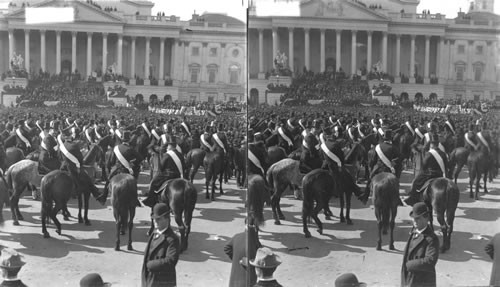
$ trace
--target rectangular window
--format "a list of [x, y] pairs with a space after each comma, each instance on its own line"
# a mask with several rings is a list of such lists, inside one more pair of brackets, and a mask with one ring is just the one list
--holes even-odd
[[465, 54], [465, 46], [463, 45], [458, 45], [458, 54]]
[[477, 46], [475, 47], [476, 55], [483, 55], [483, 46]]
[[500, 95], [496, 95], [495, 100], [496, 98], [496, 102], [500, 102]]
[[216, 57], [217, 55], [217, 48], [210, 48], [209, 52], [209, 56], [212, 57]]
[[191, 69], [191, 83], [196, 83], [198, 82], [198, 78], [199, 70], [200, 69], [195, 68]]
[[190, 102], [191, 101], [198, 101], [199, 97], [199, 93], [189, 93]]
[[230, 74], [230, 84], [238, 84], [238, 71], [231, 71]]
[[199, 56], [199, 47], [192, 47], [192, 56]]
[[482, 75], [482, 67], [480, 66], [476, 66], [475, 69], [475, 81], [481, 81]]
[[462, 99], [462, 94], [456, 94], [455, 98], [457, 98], [455, 99], [461, 101]]
[[456, 80], [461, 81], [463, 81], [464, 73], [464, 67], [462, 66], [457, 66], [456, 69]]
[[212, 69], [210, 70], [209, 71], [209, 83], [215, 83], [216, 74], [216, 70]]
[[480, 95], [476, 94], [474, 94], [474, 100], [475, 102], [479, 102], [480, 100]]
[[214, 97], [212, 96], [208, 96], [207, 100], [209, 104], [210, 102], [211, 104], [214, 103]]

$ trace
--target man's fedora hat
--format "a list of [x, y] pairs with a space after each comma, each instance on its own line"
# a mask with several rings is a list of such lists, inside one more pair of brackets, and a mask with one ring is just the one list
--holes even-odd
[[257, 250], [255, 259], [250, 261], [250, 265], [260, 268], [274, 268], [280, 265], [281, 264], [281, 260], [279, 256], [277, 255], [267, 247], [262, 247]]
[[171, 211], [169, 205], [168, 205], [164, 203], [158, 203], [153, 207], [153, 211], [152, 218], [157, 219], [168, 215], [170, 212]]
[[367, 284], [363, 282], [359, 282], [355, 274], [351, 273], [347, 273], [340, 275], [335, 281], [335, 287], [363, 287], [367, 286]]
[[427, 205], [423, 202], [419, 202], [414, 205], [412, 211], [410, 212], [410, 216], [414, 218], [419, 217], [428, 213], [429, 211]]
[[9, 270], [19, 269], [26, 264], [22, 259], [22, 255], [18, 253], [18, 252], [11, 248], [4, 248], [1, 250], [0, 259], [0, 268], [11, 269]]

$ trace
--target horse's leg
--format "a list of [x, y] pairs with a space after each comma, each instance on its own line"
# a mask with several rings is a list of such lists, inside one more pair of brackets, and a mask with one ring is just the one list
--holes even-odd
[[[81, 191], [79, 192], [77, 192], [78, 204], [78, 210], [79, 208], [78, 215], [78, 221], [79, 223], [83, 223], [82, 211], [83, 199], [82, 200], [83, 195]], [[68, 220], [68, 218], [64, 215], [64, 211], [63, 213], [64, 217], [64, 220]]]
[[46, 202], [42, 202], [41, 211], [42, 229], [42, 231], [44, 238], [49, 238], [50, 236], [47, 230], [46, 225], [47, 216], [50, 216], [52, 212], [52, 204], [51, 202], [47, 203]]
[[206, 199], [208, 199], [210, 198], [209, 193], [209, 184], [211, 180], [211, 170], [207, 168], [205, 168], [205, 179], [206, 195]]
[[462, 169], [464, 165], [463, 163], [458, 163], [455, 172], [454, 170], [453, 178], [456, 185], [457, 181], [457, 180]]
[[[225, 168], [223, 167], [219, 175], [220, 192], [221, 196], [222, 195], [224, 194], [223, 189], [223, 179], [225, 172]], [[227, 184], [227, 181], [226, 182]]]
[[390, 242], [389, 249], [391, 250], [395, 250], [394, 243], [394, 236], [395, 220], [397, 215], [397, 211], [398, 205], [396, 205], [391, 208], [391, 212], [390, 229]]
[[13, 192], [11, 196], [10, 197], [10, 207], [12, 215], [13, 225], [19, 226], [19, 221], [17, 220], [23, 220], [21, 215], [19, 211], [18, 205], [19, 199], [22, 193], [22, 189], [18, 188], [16, 184], [13, 184]]
[[456, 207], [451, 208], [447, 209], [446, 213], [447, 217], [446, 223], [448, 227], [447, 241], [443, 243], [446, 245], [445, 246], [445, 250], [449, 250], [451, 246], [451, 235], [453, 231], [453, 226], [455, 215]]
[[188, 238], [190, 233], [191, 227], [192, 215], [194, 207], [188, 208], [184, 211], [185, 222], [184, 224], [186, 228], [185, 237], [185, 249], [183, 250], [187, 250], [188, 246]]
[[346, 207], [346, 222], [348, 225], [352, 225], [353, 224], [351, 219], [350, 218], [350, 212], [351, 204], [352, 192], [350, 191], [346, 191], [345, 195]]
[[383, 218], [382, 213], [379, 206], [375, 206], [375, 213], [377, 221], [378, 237], [377, 246], [376, 250], [382, 250], [381, 245], [382, 247], [382, 231], [383, 227], [382, 218]]
[[116, 231], [116, 232], [115, 251], [120, 251], [120, 237], [121, 217], [118, 208], [114, 208], [113, 213], [115, 219]]
[[339, 197], [340, 203], [340, 222], [344, 223], [346, 221], [344, 215], [344, 210], [345, 200], [344, 198], [345, 194], [343, 191], [342, 193]]
[[483, 179], [484, 185], [484, 193], [488, 193], [487, 187], [487, 183], [488, 173], [489, 172], [487, 168], [484, 173]]
[[470, 194], [470, 198], [474, 198], [473, 191], [473, 183], [475, 180], [475, 172], [474, 168], [470, 168], [469, 171], [469, 180]]
[[175, 220], [178, 226], [180, 235], [181, 235], [181, 252], [183, 252], [187, 247], [185, 243], [186, 239], [186, 228], [182, 219], [182, 209], [178, 208], [175, 208], [174, 210], [174, 214]]
[[305, 235], [306, 238], [310, 238], [312, 236], [311, 235], [308, 229], [307, 222], [309, 217], [311, 213], [312, 206], [310, 205], [314, 205], [314, 201], [309, 198], [308, 199], [304, 198], [302, 206], [303, 206], [302, 211], [302, 215], [303, 231]]
[[280, 185], [276, 184], [274, 188], [275, 190], [274, 194], [271, 197], [271, 205], [273, 216], [275, 226], [276, 225], [280, 225], [281, 223], [277, 213], [277, 208], [279, 204], [279, 197], [280, 197], [282, 192], [280, 188], [281, 188]]
[[446, 251], [446, 245], [448, 233], [448, 228], [444, 218], [444, 210], [437, 210], [437, 220], [440, 225], [441, 230], [443, 235], [443, 239], [440, 251], [443, 253]]
[[89, 202], [90, 196], [90, 192], [86, 191], [85, 191], [83, 195], [84, 197], [84, 219], [85, 225], [90, 226], [91, 224], [89, 219], [88, 218]]
[[475, 185], [476, 183], [475, 190], [475, 200], [479, 200], [479, 193], [480, 185], [481, 175], [479, 171], [476, 171], [475, 178]]
[[211, 200], [214, 201], [215, 199], [215, 192], [216, 186], [217, 174], [213, 174], [211, 177], [210, 181], [211, 185]]
[[50, 216], [52, 220], [56, 227], [56, 231], [60, 236], [61, 234], [61, 224], [57, 218], [57, 216], [56, 218], [58, 212], [65, 207], [61, 204], [57, 202], [56, 202], [54, 207]]
[[318, 216], [319, 212], [323, 209], [323, 206], [325, 199], [321, 194], [318, 199], [317, 205], [316, 205], [312, 211], [311, 216], [315, 222], [318, 228], [317, 230], [319, 234], [323, 235], [323, 228], [322, 223], [319, 218]]
[[131, 251], [133, 250], [132, 243], [132, 234], [133, 224], [133, 220], [135, 216], [135, 212], [136, 206], [133, 205], [135, 204], [131, 204], [128, 211], [129, 215], [128, 226], [128, 233], [129, 231], [128, 239], [127, 250]]

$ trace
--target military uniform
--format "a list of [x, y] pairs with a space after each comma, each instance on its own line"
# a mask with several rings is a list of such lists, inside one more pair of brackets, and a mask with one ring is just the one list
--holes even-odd
[[15, 146], [23, 151], [25, 155], [29, 154], [30, 153], [32, 148], [30, 139], [29, 132], [25, 126], [25, 123], [23, 119], [18, 122], [18, 126], [15, 131], [16, 141], [16, 142]]
[[293, 149], [293, 140], [291, 132], [286, 127], [286, 125], [284, 125], [278, 128], [278, 146], [283, 148], [286, 152], [287, 154], [291, 152]]
[[42, 134], [45, 133], [45, 135], [42, 139], [42, 141], [39, 155], [38, 160], [39, 165], [38, 169], [39, 173], [43, 175], [49, 172], [60, 168], [61, 164], [56, 151], [54, 147], [57, 147], [57, 140], [50, 134], [46, 131], [42, 131]]
[[204, 151], [208, 153], [209, 152], [211, 152], [213, 144], [214, 144], [212, 141], [212, 135], [210, 132], [211, 129], [210, 126], [206, 126], [205, 128], [205, 132], [200, 136], [200, 141], [201, 143], [200, 148]]
[[[265, 146], [262, 142], [249, 142], [248, 145], [248, 174], [257, 174], [262, 176], [265, 178], [268, 167], [263, 159], [267, 156]], [[241, 147], [246, 150], [246, 145], [245, 147]]]
[[306, 136], [303, 142], [302, 150], [300, 158], [300, 162], [299, 169], [301, 173], [307, 173], [315, 169], [321, 168], [322, 162], [320, 156], [316, 147], [319, 144], [316, 138], [312, 133]]

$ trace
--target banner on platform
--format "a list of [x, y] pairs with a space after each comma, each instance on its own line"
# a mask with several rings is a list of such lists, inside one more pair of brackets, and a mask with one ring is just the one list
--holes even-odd
[[60, 101], [44, 101], [44, 105], [49, 106], [54, 106], [58, 104], [59, 104]]
[[464, 108], [463, 109], [461, 105], [448, 105], [445, 107], [436, 107], [420, 106], [414, 105], [413, 107], [415, 111], [425, 112], [436, 113], [441, 113], [446, 114], [444, 113], [455, 114], [471, 114], [473, 111], [473, 109], [468, 109]]

